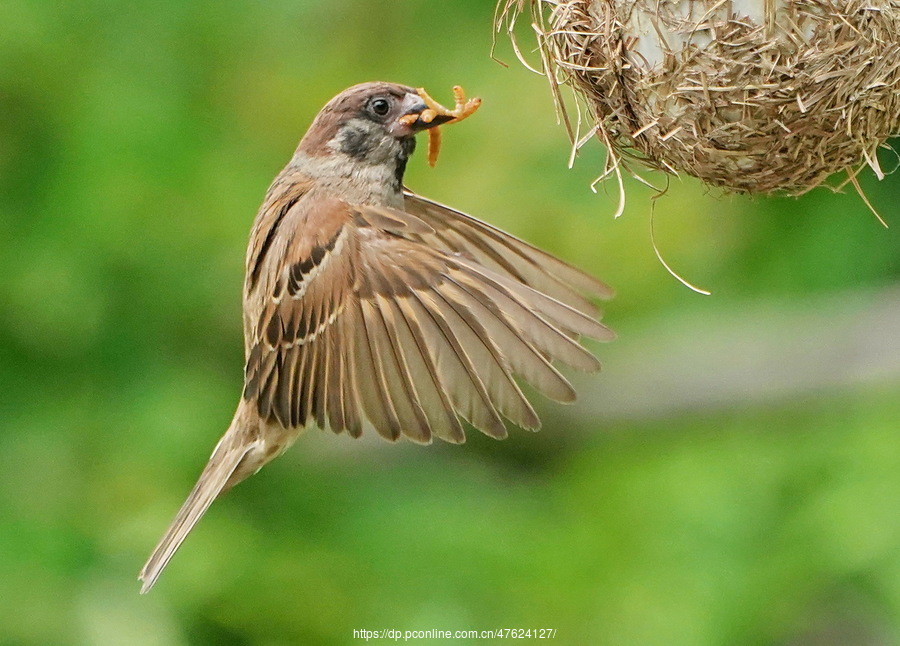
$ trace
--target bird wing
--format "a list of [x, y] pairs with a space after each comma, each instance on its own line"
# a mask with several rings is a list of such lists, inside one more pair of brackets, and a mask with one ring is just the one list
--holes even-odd
[[485, 267], [518, 282], [525, 284], [594, 317], [599, 313], [596, 307], [588, 298], [609, 299], [615, 293], [609, 286], [565, 262], [491, 225], [450, 207], [425, 198], [405, 188], [404, 193], [406, 211], [427, 223], [435, 232], [429, 241], [450, 252], [466, 254]]
[[556, 360], [582, 370], [598, 370], [599, 361], [573, 338], [580, 335], [608, 340], [612, 333], [592, 317], [593, 307], [577, 290], [606, 294], [603, 285], [537, 249], [469, 217], [417, 198], [413, 214], [392, 208], [354, 205], [334, 199], [298, 200], [291, 208], [304, 211], [301, 230], [262, 271], [275, 274], [270, 277], [258, 276], [254, 285], [267, 287], [256, 319], [248, 322], [248, 345], [244, 397], [255, 404], [261, 417], [290, 428], [315, 422], [318, 426], [359, 436], [367, 419], [382, 436], [393, 441], [402, 436], [427, 444], [434, 436], [455, 443], [465, 439], [460, 417], [492, 437], [506, 437], [505, 418], [524, 428], [538, 428], [539, 420], [514, 377], [518, 376], [552, 399], [572, 402], [576, 393], [552, 363]]

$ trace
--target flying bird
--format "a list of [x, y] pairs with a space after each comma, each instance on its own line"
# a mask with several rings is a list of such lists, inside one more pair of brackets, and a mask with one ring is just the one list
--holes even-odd
[[337, 95], [318, 113], [290, 161], [270, 186], [250, 233], [243, 293], [243, 316], [246, 360], [243, 392], [230, 426], [216, 446], [197, 483], [139, 574], [143, 594], [150, 589], [193, 527], [217, 497], [284, 452], [309, 425], [358, 437], [366, 425], [391, 442], [401, 437], [427, 444], [435, 437], [458, 444], [465, 440], [463, 421], [498, 440], [507, 436], [504, 418], [525, 429], [537, 429], [541, 422], [517, 382], [518, 377], [552, 400], [571, 402], [576, 393], [554, 362], [590, 372], [599, 369], [599, 361], [577, 341], [582, 336], [609, 341], [614, 334], [602, 324], [592, 299], [611, 297], [612, 291], [604, 284], [560, 260], [480, 220], [406, 190], [402, 180], [419, 132], [429, 131], [432, 162], [438, 151], [437, 127], [467, 118], [479, 105], [478, 99], [467, 101], [461, 89], [455, 88], [456, 106], [447, 110], [419, 88], [375, 81], [354, 86]]

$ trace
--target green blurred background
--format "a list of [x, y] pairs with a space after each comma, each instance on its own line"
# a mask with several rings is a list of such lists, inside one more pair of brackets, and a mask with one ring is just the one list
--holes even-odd
[[[599, 144], [587, 146], [572, 170], [567, 169], [568, 141], [556, 122], [545, 80], [523, 69], [502, 37], [497, 52], [509, 69], [490, 60], [492, 2], [337, 0], [215, 3], [12, 0], [0, 7], [0, 457], [0, 644], [352, 644], [352, 629], [428, 629], [555, 628], [561, 644], [900, 644], [900, 307], [900, 178], [862, 179], [865, 192], [893, 227], [883, 230], [856, 195], [816, 191], [800, 199], [749, 199], [711, 194], [694, 180], [676, 180], [656, 205], [655, 234], [668, 263], [714, 296], [698, 296], [673, 280], [654, 257], [648, 224], [653, 192], [629, 181], [627, 212], [615, 221], [615, 183], [588, 190], [605, 156]], [[493, 222], [599, 275], [619, 290], [605, 314], [620, 339], [595, 349], [605, 363], [603, 374], [575, 377], [582, 399], [568, 408], [541, 401], [542, 433], [515, 432], [502, 444], [471, 433], [467, 445], [422, 447], [308, 433], [290, 452], [215, 505], [148, 597], [138, 597], [137, 572], [189, 489], [230, 418], [242, 385], [240, 293], [247, 231], [265, 190], [322, 104], [347, 85], [376, 78], [426, 86], [441, 100], [456, 82], [485, 100], [478, 117], [446, 132], [442, 159], [433, 171], [419, 153], [407, 173], [412, 188]]]

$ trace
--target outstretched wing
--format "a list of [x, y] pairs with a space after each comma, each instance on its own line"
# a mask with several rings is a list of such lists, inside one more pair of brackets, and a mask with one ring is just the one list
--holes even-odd
[[303, 223], [317, 234], [287, 245], [267, 287], [258, 319], [250, 321], [244, 397], [256, 404], [260, 416], [290, 428], [310, 423], [359, 436], [365, 418], [388, 440], [404, 436], [421, 443], [436, 437], [453, 442], [465, 441], [460, 417], [490, 436], [506, 437], [505, 418], [524, 428], [537, 428], [540, 422], [515, 379], [517, 375], [554, 400], [573, 401], [573, 388], [553, 365], [554, 360], [586, 371], [600, 368], [596, 358], [574, 340], [579, 334], [607, 340], [612, 334], [591, 316], [594, 307], [577, 292], [605, 293], [601, 284], [541, 251], [460, 213], [452, 223], [425, 200], [412, 214], [389, 208], [356, 206], [334, 200], [317, 202], [316, 210], [303, 214]]
[[406, 211], [427, 223], [435, 231], [428, 241], [452, 253], [462, 253], [470, 256], [480, 264], [513, 280], [520, 282], [592, 316], [597, 316], [598, 310], [587, 298], [607, 299], [613, 297], [614, 291], [602, 282], [550, 254], [474, 217], [418, 195], [406, 189], [404, 193]]

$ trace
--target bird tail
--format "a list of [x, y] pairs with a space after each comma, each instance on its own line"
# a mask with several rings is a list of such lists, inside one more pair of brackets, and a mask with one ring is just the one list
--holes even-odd
[[235, 483], [232, 478], [241, 462], [254, 447], [254, 443], [247, 441], [246, 435], [239, 426], [241, 408], [240, 406], [228, 430], [218, 443], [197, 482], [139, 574], [138, 579], [143, 583], [140, 591], [142, 595], [150, 590], [172, 557], [193, 528], [201, 518], [218, 495]]

